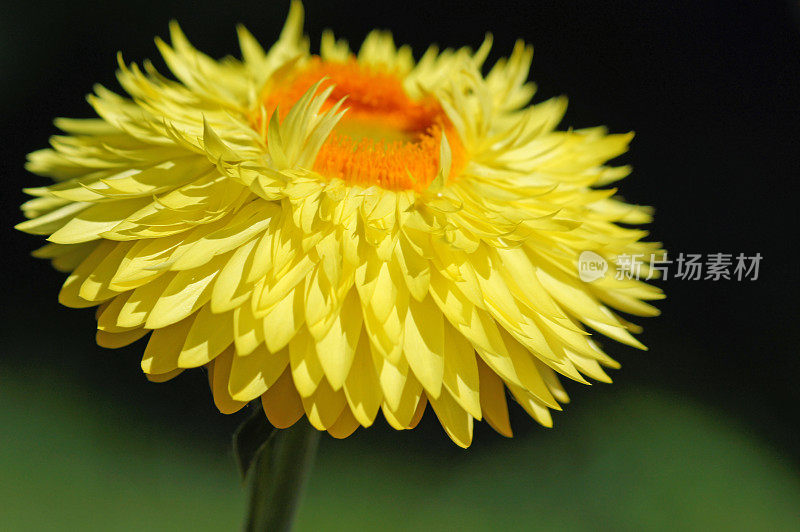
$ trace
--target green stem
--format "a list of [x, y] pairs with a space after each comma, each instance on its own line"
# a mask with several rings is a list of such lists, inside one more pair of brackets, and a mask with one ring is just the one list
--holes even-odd
[[270, 443], [257, 458], [253, 468], [249, 512], [245, 530], [249, 532], [282, 532], [291, 530], [293, 520], [302, 492], [304, 483], [309, 475], [317, 449], [320, 433], [309, 424], [301, 420], [288, 429], [277, 430]]

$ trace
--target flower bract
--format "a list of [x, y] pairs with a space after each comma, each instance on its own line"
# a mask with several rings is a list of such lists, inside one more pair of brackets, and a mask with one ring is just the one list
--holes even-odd
[[294, 2], [279, 40], [267, 50], [240, 26], [241, 58], [213, 59], [193, 48], [176, 23], [171, 25], [171, 43], [155, 41], [173, 77], [162, 76], [151, 63], [127, 64], [120, 57], [118, 76], [124, 97], [98, 85], [88, 99], [99, 118], [56, 120], [63, 134], [52, 138], [50, 148], [30, 154], [27, 169], [56, 183], [31, 189], [20, 230], [46, 236], [49, 242], [34, 253], [68, 274], [58, 299], [69, 307], [97, 307], [97, 342], [103, 347], [119, 348], [147, 336], [141, 367], [151, 381], [167, 381], [187, 369], [206, 367], [216, 407], [228, 414], [259, 398], [272, 425], [286, 428], [305, 416], [313, 426], [341, 438], [373, 423], [379, 412], [396, 429], [414, 428], [429, 404], [449, 436], [462, 447], [471, 444], [474, 420], [484, 420], [509, 437], [508, 396], [543, 426], [551, 426], [551, 411], [569, 400], [558, 378], [609, 381], [605, 368], [618, 366], [597, 343], [598, 334], [641, 348], [631, 333], [638, 329], [615, 312], [651, 317], [658, 311], [645, 301], [662, 297], [660, 290], [636, 279], [609, 275], [590, 283], [579, 280], [576, 264], [581, 253], [589, 250], [613, 264], [618, 255], [649, 257], [660, 245], [641, 241], [647, 234], [634, 226], [651, 221], [651, 209], [624, 203], [608, 185], [628, 175], [630, 168], [605, 164], [627, 150], [631, 134], [608, 134], [604, 128], [556, 130], [567, 106], [564, 97], [531, 104], [535, 88], [528, 78], [533, 49], [519, 42], [507, 57], [487, 66], [491, 37], [475, 50], [430, 48], [417, 58], [383, 31], [370, 32], [357, 52], [326, 31], [315, 55], [302, 31], [303, 7]]

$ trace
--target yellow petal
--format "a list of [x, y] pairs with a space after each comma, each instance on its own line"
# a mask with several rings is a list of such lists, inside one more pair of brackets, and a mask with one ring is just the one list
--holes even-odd
[[360, 310], [360, 305], [356, 291], [352, 290], [347, 297], [326, 336], [316, 342], [316, 351], [321, 365], [324, 371], [326, 378], [334, 390], [340, 390], [344, 383], [347, 376], [350, 371], [361, 329], [362, 320]]
[[410, 430], [415, 428], [421, 420], [424, 414], [428, 402], [426, 394], [422, 394], [416, 410], [407, 428]]
[[115, 349], [126, 346], [136, 341], [144, 336], [150, 331], [144, 328], [118, 333], [111, 333], [100, 330], [97, 331], [96, 336], [97, 344], [102, 347]]
[[508, 384], [509, 389], [514, 397], [521, 405], [529, 415], [542, 425], [549, 428], [553, 426], [552, 418], [549, 409], [531, 394], [522, 388], [512, 384]]
[[236, 356], [231, 346], [212, 361], [213, 366], [212, 391], [215, 404], [222, 414], [231, 414], [237, 412], [248, 403], [245, 401], [236, 401], [230, 394], [228, 390], [228, 386], [233, 359]]
[[211, 306], [215, 313], [220, 313], [232, 310], [244, 304], [251, 295], [254, 285], [247, 282], [244, 273], [252, 262], [256, 241], [251, 241], [241, 247], [234, 252], [230, 259], [222, 268], [213, 287], [211, 301]]
[[287, 368], [277, 380], [261, 397], [263, 408], [267, 418], [274, 427], [281, 429], [290, 427], [302, 417], [304, 413], [303, 405], [300, 397], [293, 383], [291, 371]]
[[465, 448], [471, 444], [473, 432], [473, 419], [455, 400], [447, 390], [443, 390], [438, 398], [427, 397], [447, 434], [458, 445]]
[[80, 289], [83, 284], [97, 267], [101, 264], [107, 255], [112, 252], [117, 244], [115, 242], [103, 240], [95, 249], [69, 276], [65, 282], [59, 294], [59, 302], [64, 305], [74, 308], [82, 308], [97, 305], [96, 301], [89, 301], [79, 296]]
[[138, 198], [136, 199], [97, 204], [79, 212], [65, 225], [54, 233], [47, 239], [52, 242], [64, 244], [85, 242], [99, 239], [102, 233], [109, 231], [119, 224], [128, 216], [151, 202], [150, 198]]
[[408, 304], [408, 310], [405, 317], [404, 348], [404, 353], [410, 367], [429, 395], [434, 397], [438, 396], [441, 390], [444, 371], [444, 326], [442, 313], [430, 297], [419, 302], [412, 298]]
[[560, 407], [550, 392], [534, 360], [535, 357], [530, 353], [518, 342], [505, 331], [501, 331], [502, 336], [508, 350], [509, 356], [514, 366], [522, 388], [534, 395], [537, 399], [551, 408], [560, 410]]
[[98, 313], [96, 317], [98, 321], [97, 328], [102, 331], [110, 333], [119, 333], [129, 331], [139, 327], [121, 327], [117, 325], [119, 314], [125, 304], [131, 296], [133, 292], [129, 291], [118, 296], [98, 307]]
[[263, 319], [264, 337], [268, 349], [273, 352], [280, 350], [287, 346], [303, 324], [304, 316], [302, 301], [303, 295], [303, 284], [301, 283], [291, 291], [269, 311]]
[[276, 353], [270, 353], [263, 344], [246, 356], [237, 355], [233, 357], [228, 386], [229, 393], [235, 400], [248, 402], [263, 394], [269, 387], [273, 385], [287, 367], [289, 363], [289, 357], [288, 350], [283, 350]]
[[195, 319], [183, 345], [178, 361], [178, 365], [185, 368], [198, 367], [206, 364], [212, 360], [224, 350], [233, 343], [233, 312], [228, 312], [221, 314], [214, 314], [209, 305], [205, 305], [195, 314]]
[[505, 390], [502, 380], [481, 360], [477, 361], [480, 383], [480, 398], [482, 414], [488, 423], [498, 432], [507, 437], [512, 437], [512, 431], [510, 425]]
[[155, 330], [148, 343], [141, 364], [142, 369], [146, 373], [158, 374], [178, 369], [178, 358], [194, 319], [193, 315], [183, 320], [167, 327]]
[[220, 257], [199, 268], [193, 270], [177, 272], [158, 299], [147, 318], [146, 327], [154, 329], [164, 327], [180, 320], [197, 310], [211, 298], [211, 284], [219, 272], [220, 265], [225, 261], [225, 257]]
[[335, 423], [327, 429], [328, 433], [333, 437], [337, 439], [343, 439], [349, 436], [359, 427], [359, 423], [348, 408], [344, 408], [341, 414]]
[[413, 375], [409, 374], [406, 379], [398, 404], [396, 408], [391, 408], [387, 402], [384, 402], [381, 407], [386, 418], [393, 427], [399, 430], [409, 428], [413, 420], [419, 403], [423, 394], [422, 386], [419, 382]]
[[366, 427], [371, 426], [383, 399], [381, 387], [372, 357], [366, 333], [362, 330], [355, 352], [352, 365], [343, 386], [346, 398], [353, 414], [360, 424]]
[[475, 351], [467, 339], [446, 322], [444, 329], [444, 361], [443, 384], [458, 403], [476, 419], [481, 420], [481, 410], [479, 394], [479, 377]]
[[116, 244], [100, 263], [89, 275], [79, 288], [79, 297], [88, 301], [104, 301], [119, 294], [120, 291], [116, 290], [110, 288], [110, 282], [113, 276], [126, 254], [133, 245], [132, 243], [124, 242]]
[[402, 358], [395, 364], [381, 354], [375, 349], [374, 344], [370, 341], [370, 349], [374, 366], [380, 383], [381, 390], [385, 400], [386, 405], [392, 410], [398, 408], [405, 386], [406, 381], [410, 374], [408, 364], [406, 360]]
[[144, 325], [152, 309], [177, 274], [175, 273], [168, 273], [134, 290], [127, 299], [120, 310], [117, 319], [117, 325], [121, 327], [136, 327]]
[[157, 383], [162, 383], [172, 379], [181, 374], [185, 370], [181, 369], [177, 369], [175, 370], [161, 374], [146, 374], [146, 377], [149, 381]]
[[346, 405], [346, 401], [343, 391], [334, 391], [326, 379], [322, 379], [313, 394], [307, 397], [302, 397], [302, 403], [308, 419], [311, 424], [319, 430], [325, 430], [334, 425], [338, 419]]
[[324, 371], [319, 361], [313, 340], [310, 334], [304, 329], [299, 332], [292, 340], [289, 344], [291, 374], [297, 390], [302, 397], [308, 397], [313, 394], [322, 379], [324, 375]]
[[236, 349], [238, 355], [248, 355], [260, 345], [264, 342], [264, 333], [262, 320], [254, 317], [250, 305], [243, 305], [233, 311], [233, 330]]

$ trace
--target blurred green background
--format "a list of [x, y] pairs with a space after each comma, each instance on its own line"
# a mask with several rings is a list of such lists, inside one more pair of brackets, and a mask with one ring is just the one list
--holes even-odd
[[[490, 62], [509, 52], [518, 37], [535, 44], [533, 76], [539, 87], [535, 102], [566, 92], [571, 104], [562, 127], [608, 126], [612, 132], [637, 131], [632, 150], [619, 161], [636, 169], [620, 186], [627, 200], [658, 207], [651, 235], [674, 253], [760, 253], [765, 257], [756, 283], [666, 281], [662, 317], [643, 321], [641, 340], [652, 348], [644, 354], [606, 340], [605, 347], [623, 365], [611, 385], [565, 384], [574, 401], [554, 416], [555, 428], [543, 430], [512, 404], [513, 439], [507, 440], [479, 423], [473, 446], [465, 452], [449, 442], [430, 410], [415, 431], [397, 433], [380, 421], [342, 442], [325, 437], [298, 519], [298, 530], [721, 530], [800, 530], [800, 373], [796, 244], [798, 208], [791, 191], [800, 167], [798, 144], [800, 97], [798, 2], [573, 2], [506, 0], [441, 3], [413, 2], [307, 1], [307, 30], [315, 47], [325, 26], [357, 44], [373, 26], [389, 28], [418, 55], [431, 41], [446, 46], [479, 45], [487, 29], [496, 36]], [[223, 416], [214, 409], [203, 372], [187, 372], [168, 384], [149, 384], [140, 372], [141, 344], [111, 352], [95, 346], [93, 312], [63, 309], [55, 299], [64, 277], [28, 254], [41, 243], [10, 228], [20, 220], [21, 187], [46, 183], [22, 170], [26, 153], [45, 146], [55, 116], [91, 117], [84, 96], [96, 81], [115, 90], [116, 51], [123, 50], [128, 62], [151, 58], [164, 71], [152, 41], [175, 17], [198, 48], [216, 57], [237, 53], [234, 26], [241, 21], [267, 45], [277, 36], [289, 2], [188, 0], [95, 3], [87, 0], [0, 2], [0, 173], [6, 181], [0, 200], [3, 278], [0, 317], [0, 530], [237, 530], [241, 525], [246, 500], [230, 449], [230, 435], [245, 415]]]
[[[325, 437], [298, 517], [297, 530], [644, 530], [797, 530], [800, 481], [784, 459], [737, 422], [713, 410], [663, 391], [618, 386], [614, 393], [569, 407], [568, 415], [558, 416], [558, 428], [509, 441], [482, 432], [479, 452], [440, 448], [426, 450], [403, 435], [395, 445], [376, 446], [364, 432], [341, 442]], [[4, 473], [0, 489], [0, 522], [6, 530], [234, 530], [241, 524], [247, 494], [239, 484], [231, 451], [214, 439], [190, 438], [140, 413], [121, 415], [117, 406], [88, 395], [80, 385], [45, 373], [34, 382], [12, 372], [0, 416], [4, 432], [0, 452]]]

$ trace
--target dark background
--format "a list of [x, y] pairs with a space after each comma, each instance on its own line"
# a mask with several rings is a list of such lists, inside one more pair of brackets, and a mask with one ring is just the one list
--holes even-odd
[[[669, 298], [656, 304], [664, 311], [660, 318], [641, 320], [646, 353], [603, 342], [624, 368], [613, 373], [614, 385], [567, 385], [574, 402], [556, 417], [555, 430], [581, 430], [569, 421], [573, 407], [592, 414], [593, 404], [617, 404], [631, 389], [644, 396], [652, 392], [701, 404], [736, 424], [739, 431], [772, 449], [786, 469], [794, 471], [800, 460], [800, 359], [798, 355], [797, 209], [800, 93], [800, 28], [797, 2], [550, 2], [497, 0], [489, 2], [306, 2], [306, 29], [316, 50], [321, 30], [329, 27], [356, 47], [373, 26], [392, 30], [398, 43], [410, 43], [417, 57], [431, 41], [444, 46], [479, 45], [486, 30], [495, 34], [490, 63], [511, 50], [517, 37], [535, 45], [532, 78], [540, 87], [534, 101], [565, 93], [571, 100], [562, 128], [607, 125], [612, 132], [636, 131], [631, 150], [618, 161], [635, 167], [633, 175], [621, 182], [621, 194], [631, 202], [656, 206], [652, 237], [673, 253], [762, 253], [761, 273], [757, 281], [668, 281], [662, 284]], [[9, 229], [21, 219], [22, 187], [46, 183], [23, 170], [26, 153], [45, 146], [55, 116], [90, 117], [93, 113], [84, 98], [96, 81], [115, 90], [116, 51], [123, 50], [126, 61], [159, 60], [153, 36], [168, 37], [167, 20], [177, 19], [194, 45], [211, 56], [238, 55], [234, 26], [242, 21], [266, 47], [276, 38], [285, 17], [286, 2], [111, 2], [100, 4], [76, 0], [69, 2], [4, 2], [0, 19], [0, 172], [2, 176], [3, 302], [0, 312], [4, 345], [0, 370], [16, 379], [57, 389], [62, 382], [75, 383], [89, 401], [107, 405], [111, 418], [141, 420], [146, 434], [162, 431], [223, 449], [240, 417], [216, 413], [201, 372], [190, 372], [164, 386], [147, 383], [138, 368], [142, 346], [107, 352], [94, 344], [92, 311], [64, 310], [55, 299], [63, 277], [46, 263], [27, 256], [41, 241]], [[366, 446], [395, 447], [451, 458], [462, 453], [446, 439], [429, 411], [419, 430], [397, 434], [380, 422], [355, 437]], [[535, 439], [543, 431], [515, 407], [511, 419], [518, 437]], [[475, 454], [496, 448], [504, 441], [482, 425], [476, 429]]]

